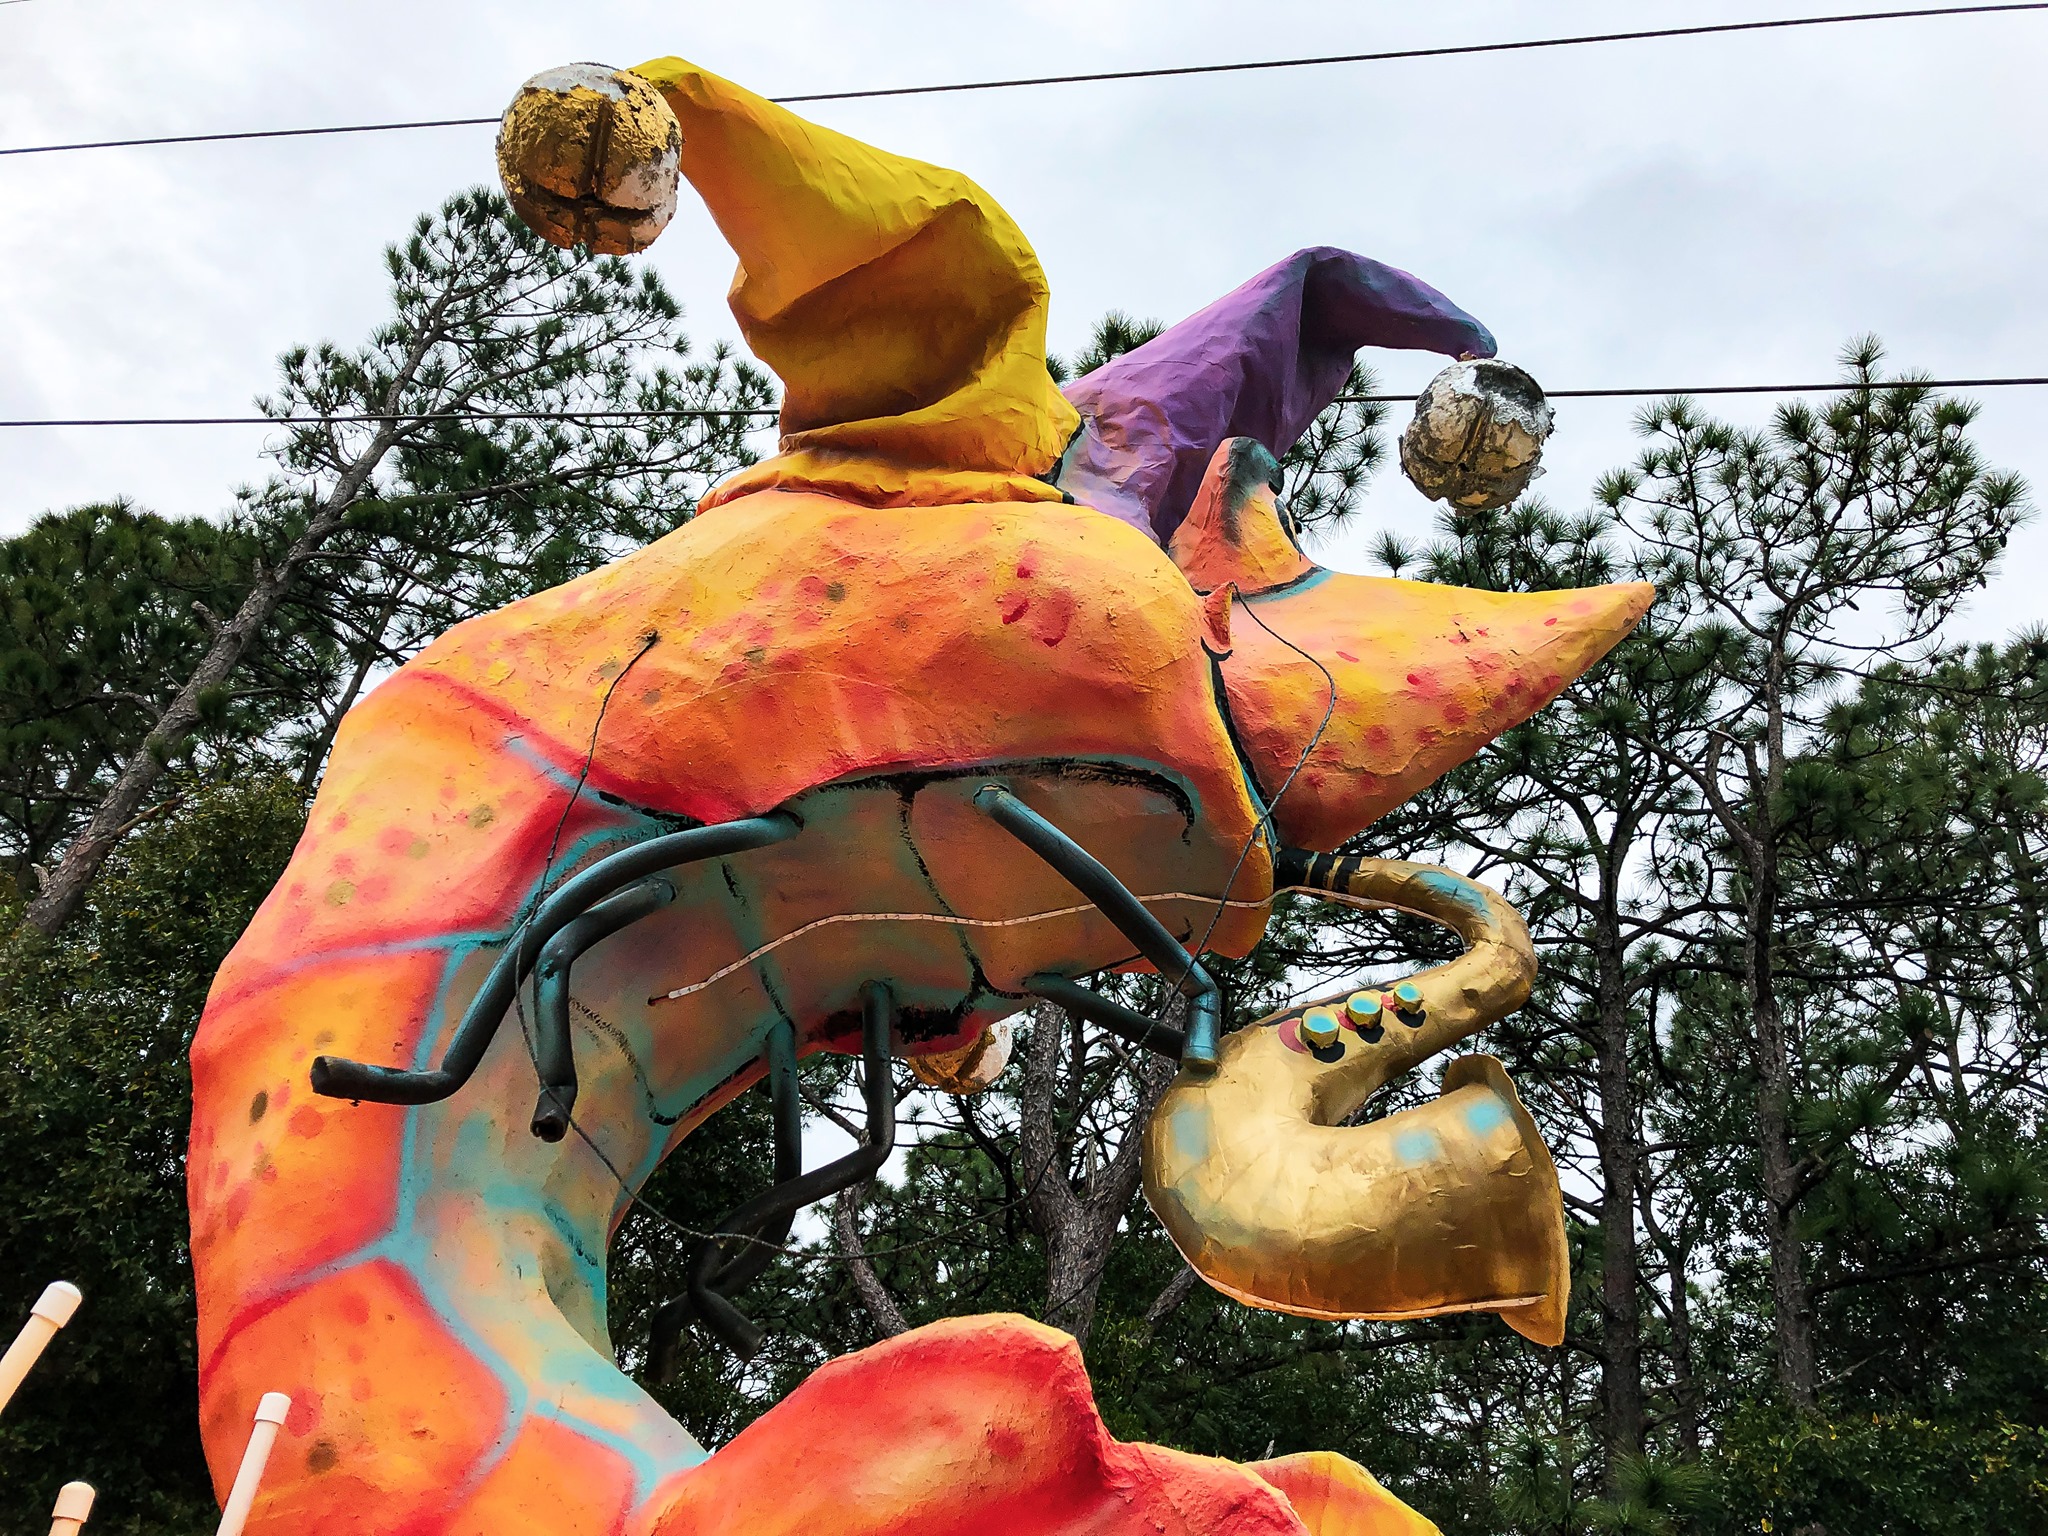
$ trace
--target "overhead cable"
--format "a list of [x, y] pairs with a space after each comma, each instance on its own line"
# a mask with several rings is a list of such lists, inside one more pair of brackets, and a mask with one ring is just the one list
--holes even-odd
[[[1240, 73], [1325, 66], [1473, 56], [1590, 45], [1800, 29], [1841, 24], [2046, 11], [2048, 0], [2028, 0], [2024, 3], [1981, 4], [1835, 14], [1469, 44], [1207, 64], [1171, 66], [786, 95], [771, 99], [786, 105]], [[496, 126], [500, 116], [490, 116], [159, 136], [0, 148], [0, 157], [102, 149], [387, 132], [434, 128]]]
[[[0, 428], [47, 428], [374, 425], [393, 420], [422, 423], [511, 421], [602, 422], [776, 417], [779, 409], [618, 409], [604, 410], [434, 412], [385, 414], [353, 413], [306, 416], [187, 416], [0, 419]], [[1725, 395], [1779, 395], [1900, 389], [1945, 390], [2048, 386], [2048, 376], [1950, 379], [1897, 378], [1874, 381], [1867, 385], [1852, 381], [1776, 384], [1728, 384], [1685, 387], [1641, 387], [1545, 390], [1547, 399], [1670, 398]], [[1377, 394], [1336, 396], [1339, 403], [1396, 404], [1413, 401], [1414, 394]]]

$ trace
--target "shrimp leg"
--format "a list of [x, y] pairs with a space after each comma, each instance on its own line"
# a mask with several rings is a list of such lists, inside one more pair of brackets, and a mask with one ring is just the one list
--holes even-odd
[[571, 970], [574, 960], [603, 939], [673, 903], [677, 893], [672, 882], [657, 876], [605, 899], [569, 921], [542, 946], [535, 972], [536, 988], [534, 1059], [540, 1085], [531, 1125], [532, 1133], [545, 1142], [559, 1142], [568, 1130], [578, 1090], [569, 1015]]
[[[1214, 1070], [1222, 1009], [1221, 987], [1136, 896], [1108, 869], [1071, 838], [1000, 785], [989, 784], [976, 791], [973, 804], [1088, 897], [1175, 989], [1188, 998], [1188, 1027], [1180, 1060], [1196, 1070]], [[1079, 1007], [1075, 1010], [1124, 1034], [1133, 1027], [1131, 1021], [1117, 1018], [1107, 1000], [1097, 999], [1098, 1008]], [[1042, 977], [1032, 977], [1033, 990], [1045, 995]], [[1152, 1045], [1154, 1037], [1149, 1030], [1138, 1043]], [[1071, 1003], [1068, 994], [1056, 994], [1053, 1000]]]
[[[738, 1254], [725, 1260], [704, 1285], [719, 1301], [760, 1275], [772, 1261], [775, 1249], [785, 1242], [794, 1223], [795, 1208], [772, 1214], [749, 1228], [739, 1220], [745, 1208], [720, 1221], [718, 1233], [702, 1241], [691, 1255], [690, 1290], [655, 1309], [650, 1330], [650, 1377], [659, 1382], [671, 1376], [683, 1327], [694, 1313], [707, 1311], [696, 1297], [698, 1266], [717, 1262], [728, 1243], [739, 1246]], [[797, 1056], [794, 1027], [785, 1019], [770, 1029], [765, 1052], [772, 1103], [775, 1189], [799, 1177], [802, 1172], [801, 1128], [802, 1110], [797, 1081]]]
[[[867, 1144], [807, 1175], [793, 1172], [722, 1220], [718, 1234], [701, 1245], [693, 1258], [688, 1292], [664, 1304], [655, 1315], [650, 1353], [657, 1379], [664, 1377], [672, 1364], [683, 1324], [694, 1315], [744, 1359], [759, 1350], [764, 1334], [727, 1299], [730, 1293], [765, 1270], [798, 1209], [874, 1176], [894, 1149], [896, 1101], [891, 1066], [891, 1040], [896, 1014], [893, 996], [887, 984], [873, 980], [863, 985], [863, 1072], [867, 1119]], [[797, 1113], [793, 1047], [786, 1068], [777, 1071], [776, 1038], [771, 1034], [769, 1058], [777, 1111], [778, 1175], [782, 1173], [785, 1122], [794, 1129]], [[723, 1256], [726, 1242], [738, 1242], [741, 1251], [733, 1258]]]
[[1178, 1061], [1186, 1051], [1186, 1036], [1180, 1031], [1154, 1020], [1067, 978], [1049, 972], [1035, 974], [1023, 979], [1023, 991], [1059, 1005], [1133, 1044]]
[[438, 1069], [418, 1071], [368, 1064], [324, 1055], [316, 1058], [310, 1071], [314, 1092], [329, 1097], [397, 1104], [424, 1104], [448, 1099], [470, 1079], [544, 947], [561, 930], [605, 898], [661, 870], [771, 845], [793, 836], [801, 825], [794, 816], [777, 810], [766, 815], [685, 830], [632, 845], [601, 860], [566, 881], [542, 901], [532, 918], [516, 929], [470, 1005]]

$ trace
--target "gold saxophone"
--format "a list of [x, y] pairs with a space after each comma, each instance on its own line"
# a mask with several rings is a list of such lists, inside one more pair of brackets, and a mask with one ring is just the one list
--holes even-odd
[[1467, 945], [1461, 956], [1392, 987], [1323, 998], [1269, 1017], [1224, 1038], [1214, 1073], [1181, 1072], [1158, 1106], [1145, 1131], [1144, 1180], [1149, 1202], [1191, 1267], [1221, 1292], [1255, 1306], [1309, 1317], [1395, 1319], [1492, 1310], [1530, 1339], [1554, 1346], [1563, 1336], [1569, 1277], [1561, 1195], [1554, 1163], [1497, 1058], [1473, 1054], [1451, 1062], [1436, 1101], [1356, 1126], [1345, 1123], [1389, 1079], [1515, 1011], [1528, 997], [1536, 967], [1527, 927], [1496, 892], [1442, 867], [1390, 860], [1297, 854], [1284, 867], [1286, 885], [1352, 904], [1410, 911], [1453, 929]]

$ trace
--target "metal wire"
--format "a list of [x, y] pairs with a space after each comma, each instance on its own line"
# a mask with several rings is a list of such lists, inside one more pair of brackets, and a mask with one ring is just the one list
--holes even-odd
[[[1495, 42], [1199, 65], [1187, 65], [786, 95], [772, 99], [783, 105], [1254, 72], [1259, 71], [1472, 56], [1592, 45], [1809, 28], [1821, 26], [2048, 10], [2048, 0], [2029, 0], [2025, 3], [1931, 7], [1724, 23]], [[0, 148], [0, 157], [103, 149], [388, 132], [430, 128], [492, 126], [501, 120], [496, 116], [160, 136]]]
[[[1946, 390], [2045, 386], [2048, 375], [1946, 379], [1903, 378], [1869, 381], [1604, 388], [1545, 390], [1546, 399], [1663, 398], [1694, 396], [1835, 393], [1902, 388]], [[351, 425], [383, 423], [394, 418], [376, 414], [344, 414], [327, 416], [241, 416], [0, 419], [0, 428], [94, 428], [268, 425], [283, 426]], [[716, 419], [777, 416], [778, 408], [640, 410], [623, 408], [618, 410], [505, 412], [425, 413], [415, 417], [400, 413], [397, 419], [419, 421], [577, 421], [604, 422], [655, 419]], [[1397, 404], [1414, 400], [1414, 394], [1380, 394], [1335, 396], [1335, 403]]]
[[221, 416], [98, 418], [41, 418], [0, 420], [0, 427], [168, 427], [270, 425], [370, 425], [396, 420], [422, 423], [496, 421], [625, 421], [651, 419], [723, 419], [735, 417], [772, 417], [780, 414], [778, 408], [738, 409], [619, 409], [611, 410], [502, 412], [491, 411], [399, 413], [395, 414], [353, 413], [306, 416]]
[[[855, 1263], [912, 1251], [996, 1221], [1029, 1200], [1051, 1165], [1051, 1151], [1025, 1190], [997, 1207], [954, 1226], [883, 1249], [866, 1249], [850, 1254], [802, 1249], [779, 1244], [752, 1234], [702, 1231], [683, 1223], [646, 1200], [572, 1111], [566, 1115], [568, 1125], [614, 1179], [629, 1205], [639, 1208], [658, 1224], [695, 1241], [725, 1241], [741, 1247], [755, 1246], [800, 1263]], [[642, 636], [642, 645], [610, 681], [599, 705], [578, 777], [559, 818], [536, 891], [507, 942], [515, 946], [550, 889], [550, 877], [569, 817], [579, 802], [593, 766], [601, 729], [612, 698], [626, 676], [662, 637], [652, 629]], [[520, 992], [515, 990], [512, 1007], [538, 1084], [545, 1085], [537, 1048]]]

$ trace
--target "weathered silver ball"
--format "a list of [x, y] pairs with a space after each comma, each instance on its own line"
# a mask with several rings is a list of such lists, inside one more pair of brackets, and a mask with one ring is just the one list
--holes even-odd
[[1501, 507], [1513, 501], [1541, 471], [1540, 454], [1553, 426], [1553, 413], [1536, 381], [1521, 369], [1500, 361], [1459, 362], [1437, 374], [1417, 400], [1415, 415], [1400, 439], [1400, 464], [1411, 482], [1427, 497], [1470, 512]]

